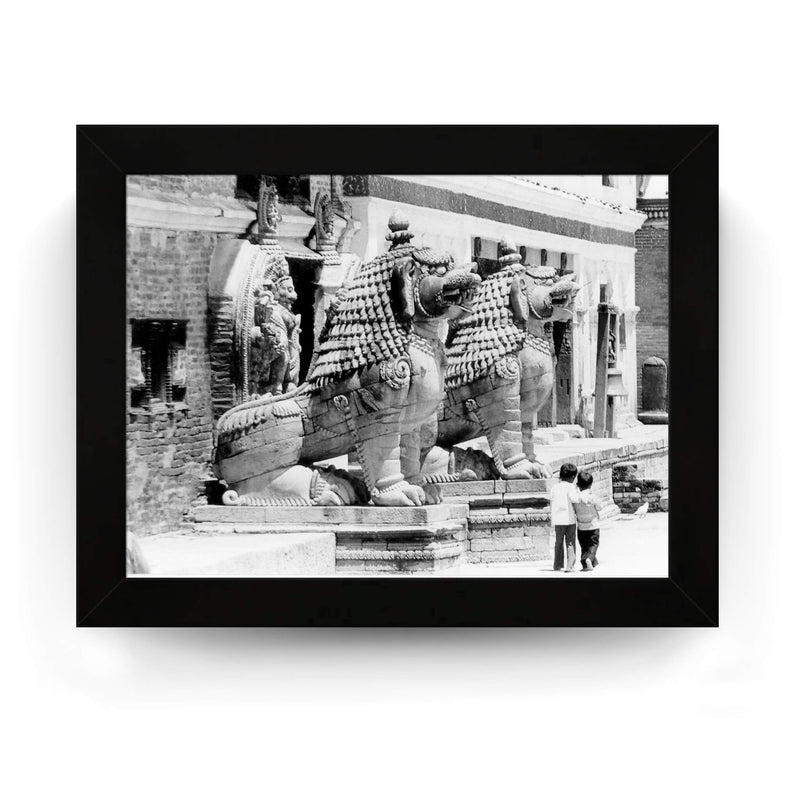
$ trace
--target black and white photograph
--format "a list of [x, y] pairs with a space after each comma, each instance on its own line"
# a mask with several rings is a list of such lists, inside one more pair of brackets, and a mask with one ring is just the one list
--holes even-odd
[[127, 573], [129, 577], [397, 577], [526, 578], [666, 577], [668, 573], [669, 504], [669, 188], [667, 175], [617, 174], [495, 175], [142, 174], [126, 178], [127, 416]]
[[6, 15], [3, 170], [3, 488], [3, 755], [0, 794], [13, 800], [240, 800], [429, 800], [782, 798], [792, 792], [800, 658], [796, 618], [797, 336], [800, 272], [796, 266], [796, 35], [789, 6], [768, 1], [752, 9], [698, 2], [384, 4], [356, 1], [291, 4], [152, 2], [116, 7], [90, 0], [76, 4], [13, 4]]

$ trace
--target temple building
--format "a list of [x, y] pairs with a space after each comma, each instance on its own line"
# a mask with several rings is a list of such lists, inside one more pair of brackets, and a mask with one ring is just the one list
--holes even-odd
[[[648, 205], [637, 210], [637, 176], [597, 175], [559, 176], [398, 175], [200, 176], [149, 175], [128, 177], [127, 260], [128, 322], [128, 520], [131, 531], [143, 535], [176, 529], [185, 511], [207, 488], [215, 422], [230, 408], [257, 393], [282, 391], [305, 379], [329, 304], [359, 265], [386, 250], [387, 221], [396, 210], [409, 220], [415, 243], [451, 253], [456, 263], [498, 261], [502, 242], [513, 244], [525, 265], [553, 267], [559, 275], [573, 275], [580, 288], [573, 322], [555, 322], [549, 327], [556, 363], [555, 391], [537, 419], [542, 429], [565, 423], [592, 430], [598, 356], [598, 307], [613, 307], [611, 338], [622, 393], [615, 398], [617, 428], [636, 423], [639, 376], [637, 247], [640, 228], [653, 222]], [[259, 343], [275, 341], [272, 351]]]

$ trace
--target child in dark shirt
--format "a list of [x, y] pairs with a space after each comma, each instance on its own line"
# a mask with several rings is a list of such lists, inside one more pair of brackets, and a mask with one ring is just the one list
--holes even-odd
[[575, 512], [578, 538], [581, 550], [580, 560], [584, 571], [591, 571], [599, 564], [596, 555], [599, 545], [600, 503], [591, 491], [593, 476], [588, 472], [584, 470], [577, 475], [577, 482], [578, 495], [573, 504]]

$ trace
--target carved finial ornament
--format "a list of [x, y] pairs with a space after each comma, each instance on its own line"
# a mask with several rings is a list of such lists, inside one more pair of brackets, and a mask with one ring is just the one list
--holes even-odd
[[406, 244], [415, 236], [409, 230], [410, 223], [408, 219], [398, 211], [396, 209], [392, 214], [389, 220], [388, 225], [390, 232], [386, 234], [386, 240], [390, 242], [390, 250]]
[[317, 243], [317, 250], [329, 249], [333, 249], [334, 225], [334, 216], [332, 203], [330, 197], [327, 193], [318, 192], [315, 198], [314, 206], [315, 226], [315, 235]]
[[258, 228], [256, 236], [256, 242], [262, 244], [274, 240], [277, 234], [279, 218], [278, 201], [278, 193], [275, 184], [269, 176], [261, 175], [259, 181], [259, 188], [257, 208], [257, 218]]
[[507, 268], [519, 263], [522, 261], [522, 257], [517, 251], [514, 245], [506, 240], [500, 241], [499, 250], [499, 263], [502, 268]]

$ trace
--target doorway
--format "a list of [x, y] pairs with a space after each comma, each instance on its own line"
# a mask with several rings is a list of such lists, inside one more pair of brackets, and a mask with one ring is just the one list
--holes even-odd
[[545, 323], [545, 330], [552, 332], [553, 342], [556, 361], [554, 371], [554, 379], [553, 390], [550, 396], [538, 413], [537, 418], [538, 427], [552, 427], [559, 424], [574, 424], [572, 367], [573, 368], [572, 338], [572, 326], [570, 322]]
[[299, 383], [305, 380], [310, 364], [314, 347], [314, 323], [315, 319], [314, 306], [316, 296], [319, 267], [317, 262], [303, 258], [294, 258], [287, 253], [286, 258], [297, 296], [297, 300], [294, 304], [292, 309], [295, 314], [299, 314], [301, 331], [300, 336], [300, 360]]

